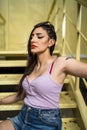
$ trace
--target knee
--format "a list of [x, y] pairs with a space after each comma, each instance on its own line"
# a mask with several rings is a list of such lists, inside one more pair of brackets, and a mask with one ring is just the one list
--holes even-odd
[[4, 126], [3, 122], [0, 122], [0, 130], [4, 130]]
[[9, 120], [4, 121], [0, 122], [0, 130], [15, 130], [12, 124]]

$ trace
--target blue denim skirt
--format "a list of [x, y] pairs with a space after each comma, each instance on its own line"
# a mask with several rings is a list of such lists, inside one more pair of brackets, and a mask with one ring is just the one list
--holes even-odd
[[62, 128], [61, 129], [62, 123], [60, 113], [60, 109], [56, 108], [58, 109], [42, 109], [34, 108], [24, 105], [22, 109], [17, 116], [10, 118], [8, 118], [12, 123], [15, 129], [16, 130], [61, 130]]

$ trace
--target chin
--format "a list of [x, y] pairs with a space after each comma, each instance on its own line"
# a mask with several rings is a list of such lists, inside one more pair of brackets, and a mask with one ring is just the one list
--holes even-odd
[[31, 50], [32, 53], [35, 54], [37, 53], [37, 51]]
[[44, 52], [45, 51], [37, 51], [33, 49], [30, 51], [34, 54], [40, 54]]

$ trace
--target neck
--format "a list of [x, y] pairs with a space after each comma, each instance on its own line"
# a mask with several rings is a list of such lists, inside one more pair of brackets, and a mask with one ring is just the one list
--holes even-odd
[[46, 63], [51, 61], [52, 60], [52, 56], [48, 53], [48, 55], [46, 52], [45, 54], [41, 54], [37, 56], [37, 66], [40, 67], [46, 64]]

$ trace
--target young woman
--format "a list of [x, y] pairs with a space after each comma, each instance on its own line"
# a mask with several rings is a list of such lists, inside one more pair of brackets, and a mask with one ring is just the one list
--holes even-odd
[[48, 22], [43, 22], [34, 26], [34, 27], [30, 35], [28, 45], [28, 63], [24, 74], [20, 82], [19, 87], [19, 91], [15, 94], [11, 96], [1, 99], [0, 100], [0, 104], [4, 104], [13, 103], [18, 101], [24, 99], [24, 104], [22, 109], [19, 114], [15, 117], [9, 118], [7, 120], [0, 123], [0, 130], [8, 130], [6, 129], [13, 130], [61, 130], [62, 123], [61, 122], [61, 118], [59, 106], [59, 99], [61, 90], [63, 86], [64, 81], [68, 73], [74, 76], [85, 77], [87, 78], [87, 64], [85, 63], [80, 62], [72, 58], [62, 57], [53, 57], [52, 54], [55, 47], [55, 43], [57, 38], [56, 35], [55, 30], [52, 24]]

